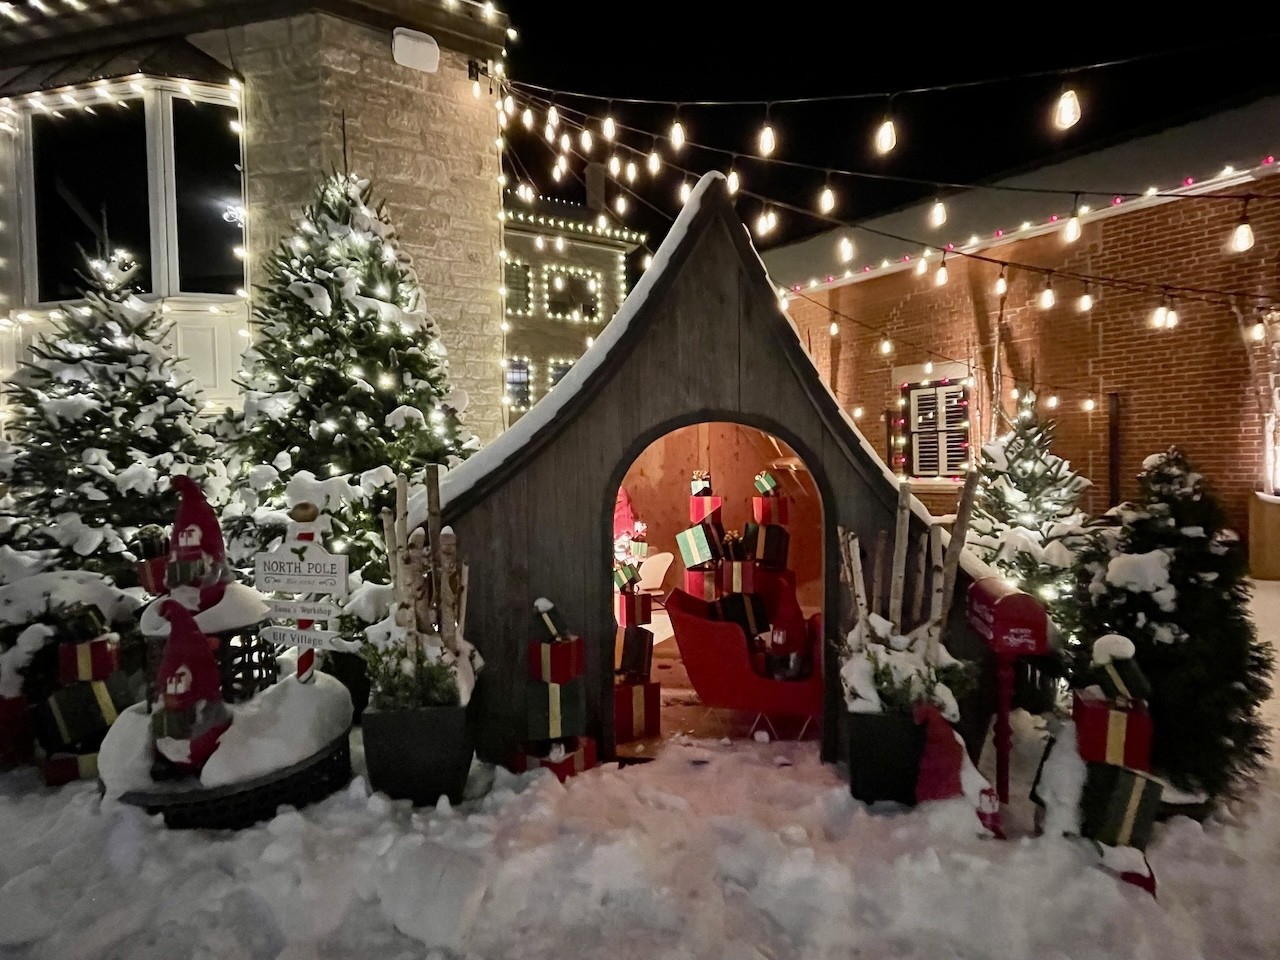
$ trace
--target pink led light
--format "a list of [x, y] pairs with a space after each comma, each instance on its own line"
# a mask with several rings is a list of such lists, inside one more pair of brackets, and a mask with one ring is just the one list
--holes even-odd
[[793, 291], [798, 293], [801, 289], [801, 285], [797, 283], [793, 287]]
[[1056, 223], [1058, 219], [1058, 215], [1054, 214], [1049, 217], [1049, 222]]
[[870, 265], [866, 265], [862, 268], [864, 273], [869, 273], [871, 269]]
[[829, 283], [833, 282], [834, 278], [831, 274], [826, 277], [826, 282]]
[[1184, 181], [1184, 186], [1191, 186], [1194, 182], [1194, 178], [1190, 177], [1186, 177]]
[[999, 229], [998, 228], [995, 232], [994, 236], [997, 238], [1001, 238], [1003, 235], [1003, 231]]
[[954, 243], [948, 243], [945, 248], [949, 251], [954, 250]]
[[908, 255], [904, 255], [901, 259], [902, 262], [909, 262], [910, 260], [910, 256]]
[[1263, 165], [1270, 165], [1274, 163], [1275, 159], [1274, 155], [1267, 155], [1263, 160]]
[[1113, 205], [1120, 205], [1122, 202], [1122, 198], [1119, 196], [1114, 196], [1112, 202]]

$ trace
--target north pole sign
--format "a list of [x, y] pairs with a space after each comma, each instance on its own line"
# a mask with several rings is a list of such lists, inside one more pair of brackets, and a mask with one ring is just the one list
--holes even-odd
[[275, 550], [257, 554], [255, 558], [255, 585], [260, 591], [269, 592], [319, 594], [341, 597], [346, 596], [349, 558], [344, 555], [331, 554], [317, 542], [287, 541]]

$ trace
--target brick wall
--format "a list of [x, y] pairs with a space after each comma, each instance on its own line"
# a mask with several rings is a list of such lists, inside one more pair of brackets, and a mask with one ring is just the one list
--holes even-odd
[[257, 263], [287, 233], [321, 177], [343, 166], [343, 114], [348, 168], [372, 178], [422, 283], [428, 309], [439, 320], [450, 356], [452, 377], [471, 397], [465, 420], [485, 441], [501, 430], [500, 359], [499, 163], [495, 147], [496, 113], [489, 99], [472, 97], [465, 56], [442, 48], [439, 72], [430, 75], [399, 66], [392, 59], [389, 33], [316, 13], [203, 34], [190, 39], [246, 77], [246, 162], [251, 263]]
[[[1229, 306], [1178, 300], [1179, 325], [1169, 332], [1152, 329], [1150, 319], [1158, 294], [1094, 287], [1095, 307], [1087, 314], [1075, 309], [1082, 284], [1066, 281], [1055, 284], [1056, 307], [1044, 311], [1035, 304], [1044, 277], [1011, 268], [1004, 315], [993, 289], [999, 267], [953, 256], [948, 262], [949, 283], [941, 288], [911, 269], [823, 291], [804, 292], [790, 306], [821, 375], [831, 383], [845, 408], [864, 407], [862, 430], [883, 453], [885, 446], [884, 412], [895, 410], [900, 384], [893, 382], [893, 367], [925, 363], [929, 350], [976, 363], [972, 421], [989, 437], [992, 408], [993, 342], [999, 329], [1002, 404], [1011, 411], [1010, 387], [1036, 379], [1042, 399], [1058, 394], [1056, 450], [1095, 482], [1085, 506], [1096, 512], [1108, 507], [1108, 394], [1120, 397], [1120, 497], [1137, 495], [1136, 476], [1145, 457], [1174, 443], [1183, 448], [1223, 497], [1233, 526], [1246, 533], [1250, 493], [1261, 485], [1263, 469], [1263, 413], [1258, 386], [1263, 347], [1252, 342]], [[1257, 244], [1245, 254], [1227, 253], [1224, 244], [1241, 211], [1238, 203], [1188, 197], [1088, 222], [1081, 239], [1067, 247], [1058, 233], [1008, 243], [986, 251], [991, 257], [1049, 268], [1155, 284], [1280, 296], [1280, 201], [1253, 202], [1249, 210]], [[1280, 177], [1270, 176], [1231, 190], [1280, 197]], [[936, 511], [954, 510], [955, 494], [932, 489], [923, 499]], [[880, 330], [886, 330], [895, 347], [887, 358], [879, 352]], [[1087, 396], [1098, 404], [1091, 414], [1081, 408]], [[833, 319], [841, 325], [837, 337], [827, 333]]]

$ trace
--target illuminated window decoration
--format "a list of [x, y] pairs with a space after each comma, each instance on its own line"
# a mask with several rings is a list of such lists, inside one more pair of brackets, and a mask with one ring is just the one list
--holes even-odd
[[515, 412], [526, 412], [532, 404], [532, 379], [534, 367], [530, 357], [508, 357], [504, 370], [504, 392], [509, 409]]
[[601, 321], [601, 296], [605, 283], [603, 271], [586, 267], [563, 264], [546, 264], [541, 267], [541, 287], [545, 316], [554, 319], [593, 323]]
[[531, 280], [531, 270], [529, 264], [517, 258], [509, 256], [504, 266], [505, 310], [506, 315], [526, 317], [531, 316], [533, 302]]
[[970, 433], [968, 392], [963, 383], [944, 380], [939, 382], [907, 384], [902, 387], [902, 428], [904, 465], [913, 477], [963, 477], [969, 460]]
[[551, 358], [547, 360], [547, 381], [548, 389], [552, 388], [558, 384], [574, 365], [575, 360], [564, 358]]

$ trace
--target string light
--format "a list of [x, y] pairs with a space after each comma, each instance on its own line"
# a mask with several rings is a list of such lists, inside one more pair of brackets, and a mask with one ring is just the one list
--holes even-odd
[[1091, 293], [1089, 285], [1086, 284], [1082, 293], [1077, 302], [1077, 310], [1083, 314], [1092, 310], [1094, 303], [1094, 299]]
[[926, 377], [932, 376], [934, 369], [934, 363], [930, 360], [924, 363], [923, 368], [923, 372]]
[[615, 178], [619, 176], [621, 169], [621, 162], [616, 154], [610, 157], [608, 163], [608, 169], [611, 175]]
[[1255, 242], [1254, 233], [1248, 218], [1248, 200], [1245, 200], [1242, 209], [1241, 218], [1231, 234], [1229, 248], [1232, 252], [1241, 253], [1245, 252], [1252, 248]]
[[1056, 299], [1050, 278], [1046, 277], [1045, 284], [1038, 297], [1038, 304], [1041, 309], [1050, 309], [1055, 305]]
[[835, 209], [836, 203], [836, 199], [835, 194], [829, 183], [821, 190], [818, 203], [819, 209], [822, 214], [829, 214]]
[[1056, 128], [1064, 131], [1075, 125], [1081, 118], [1081, 108], [1079, 99], [1074, 89], [1066, 88], [1061, 93], [1055, 105], [1053, 116], [1053, 123]]
[[886, 155], [895, 148], [897, 141], [895, 124], [891, 117], [886, 116], [877, 129], [874, 139], [874, 145], [877, 152], [881, 155]]
[[627, 200], [625, 195], [619, 194], [615, 199], [615, 209], [618, 214], [621, 215], [625, 213], [627, 208]]
[[1051, 395], [1046, 399], [1046, 404], [1049, 409], [1056, 409], [1059, 404], [1059, 399], [1057, 395]]
[[893, 345], [890, 339], [884, 336], [879, 343], [878, 349], [881, 355], [888, 355], [892, 353], [893, 349]]
[[660, 163], [661, 163], [659, 155], [656, 150], [649, 153], [647, 160], [647, 167], [650, 174], [657, 174], [660, 168]]
[[1008, 289], [1008, 283], [1006, 277], [1006, 267], [1002, 265], [994, 287], [995, 295], [999, 297], [1006, 296]]
[[855, 255], [855, 247], [851, 238], [846, 235], [842, 235], [839, 239], [837, 245], [838, 258], [841, 263], [848, 263], [852, 261]]
[[947, 221], [947, 212], [945, 204], [940, 200], [934, 202], [929, 211], [928, 220], [929, 225], [934, 228], [941, 228]]
[[593, 138], [590, 130], [585, 127], [581, 130], [580, 137], [580, 143], [584, 153], [590, 153], [593, 145]]
[[1250, 335], [1252, 340], [1256, 342], [1263, 342], [1266, 337], [1266, 330], [1265, 325], [1262, 321], [1258, 321], [1252, 326]]
[[777, 214], [770, 208], [766, 207], [761, 212], [756, 221], [756, 232], [758, 236], [764, 236], [773, 231], [777, 223]]
[[829, 334], [832, 338], [838, 336], [840, 328], [838, 322], [832, 321], [829, 327]]
[[758, 136], [758, 148], [759, 154], [763, 157], [768, 157], [775, 151], [777, 140], [776, 135], [769, 118], [769, 108], [766, 106], [766, 118]]
[[612, 115], [607, 115], [602, 122], [602, 134], [606, 140], [611, 142], [615, 139], [616, 133], [616, 124]]
[[1086, 412], [1093, 412], [1096, 408], [1096, 403], [1093, 398], [1088, 398], [1082, 402], [1082, 409]]
[[1072, 213], [1065, 226], [1063, 235], [1066, 243], [1070, 244], [1076, 242], [1082, 236], [1082, 228], [1080, 220], [1080, 216], [1079, 195], [1077, 194], [1074, 202]]
[[553, 103], [549, 108], [547, 114], [547, 125], [554, 130], [559, 124], [559, 113], [555, 105]]
[[946, 256], [944, 254], [934, 278], [934, 286], [939, 287], [944, 286], [948, 282], [949, 276], [946, 264]]
[[732, 196], [738, 192], [740, 185], [740, 177], [736, 170], [731, 167], [726, 178], [726, 184], [729, 195]]
[[917, 262], [915, 269], [915, 274], [918, 276], [922, 276], [927, 272], [928, 268], [927, 257], [930, 252], [926, 249]]
[[681, 121], [677, 118], [673, 123], [671, 127], [669, 137], [673, 150], [677, 152], [682, 148], [686, 141], [685, 131]]
[[559, 142], [561, 150], [564, 154], [570, 153], [572, 142], [569, 134], [566, 132], [561, 134]]
[[625, 177], [629, 183], [634, 183], [638, 174], [638, 170], [636, 164], [632, 161], [628, 161], [625, 168]]
[[853, 408], [852, 414], [854, 419], [857, 420], [861, 420], [864, 414], [864, 409], [860, 406], [858, 406]]
[[689, 182], [686, 180], [681, 182], [678, 192], [679, 202], [683, 205], [689, 200], [691, 193], [691, 187]]

